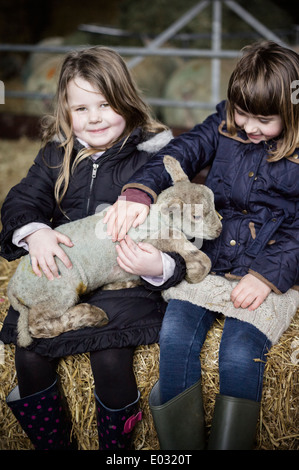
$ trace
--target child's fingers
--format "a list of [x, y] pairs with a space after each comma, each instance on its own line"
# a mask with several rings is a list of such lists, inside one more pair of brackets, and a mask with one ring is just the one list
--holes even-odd
[[56, 232], [57, 241], [58, 243], [62, 243], [67, 246], [70, 247], [74, 246], [74, 245], [70, 238], [66, 235], [59, 232]]
[[137, 252], [138, 254], [138, 250], [140, 250], [139, 246], [135, 243], [129, 235], [126, 235], [124, 239], [121, 243], [121, 245], [127, 247], [132, 253], [132, 254], [136, 255]]
[[138, 245], [138, 246], [142, 251], [146, 251], [148, 253], [153, 253], [158, 249], [154, 247], [154, 246], [149, 243], [144, 242], [140, 242]]
[[116, 245], [116, 248], [118, 255], [125, 264], [131, 267], [134, 263], [136, 258], [136, 256], [134, 252], [127, 244], [125, 240], [122, 240], [119, 245]]
[[111, 236], [114, 242], [118, 239], [118, 235], [125, 220], [127, 214], [126, 209], [126, 204], [124, 204], [124, 201], [118, 201], [112, 205], [107, 211], [103, 219], [103, 223], [107, 225], [107, 235]]
[[125, 218], [118, 224], [118, 229], [115, 234], [115, 239], [119, 241], [123, 240], [127, 234], [133, 224], [134, 220], [135, 220], [135, 216], [129, 216]]
[[30, 261], [33, 272], [39, 277], [43, 276], [42, 275], [42, 273], [40, 269], [39, 270], [39, 265], [37, 260], [35, 256], [30, 256]]
[[135, 228], [145, 222], [146, 219], [149, 212], [149, 207], [147, 206], [145, 206], [142, 211], [143, 212], [139, 213], [133, 222], [132, 226]]
[[263, 302], [267, 297], [267, 295], [258, 295], [248, 309], [249, 311], [253, 311], [257, 309]]
[[111, 217], [115, 212], [115, 208], [113, 204], [107, 211], [103, 219], [103, 223], [107, 223]]
[[[55, 252], [55, 254], [63, 263], [68, 269], [72, 268], [72, 263], [71, 261], [62, 248], [58, 247]], [[56, 267], [56, 262], [55, 265]], [[58, 269], [57, 272], [58, 274]]]
[[[44, 274], [47, 278], [49, 280], [53, 280], [54, 276], [51, 269], [50, 268], [48, 264], [48, 263], [45, 258], [39, 260], [39, 264], [40, 268]], [[52, 264], [50, 261], [50, 265]], [[53, 265], [52, 268], [53, 270]]]
[[117, 261], [119, 266], [125, 271], [129, 273], [133, 273], [132, 267], [131, 269], [127, 264], [124, 263], [120, 257], [117, 257]]
[[102, 222], [107, 224], [107, 235], [111, 236], [114, 231], [114, 227], [116, 222], [116, 213], [113, 211], [111, 211], [109, 218], [106, 218], [106, 215], [105, 217]]

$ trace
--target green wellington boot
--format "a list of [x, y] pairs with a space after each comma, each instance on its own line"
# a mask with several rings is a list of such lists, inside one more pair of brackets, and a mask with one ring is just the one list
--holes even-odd
[[161, 450], [202, 450], [205, 446], [204, 413], [202, 401], [201, 385], [200, 381], [195, 384], [180, 394], [164, 404], [160, 404], [160, 395], [159, 382], [156, 383], [150, 393], [149, 400], [149, 405], [153, 418], [159, 441]]
[[208, 450], [250, 450], [253, 448], [256, 434], [256, 429], [259, 413], [260, 403], [254, 401], [222, 395], [217, 395], [210, 436], [208, 446]]

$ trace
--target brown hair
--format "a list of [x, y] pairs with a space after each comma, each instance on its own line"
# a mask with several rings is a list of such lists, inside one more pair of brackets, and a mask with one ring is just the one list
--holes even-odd
[[75, 50], [68, 53], [62, 64], [56, 94], [56, 105], [54, 115], [48, 118], [44, 125], [43, 142], [44, 146], [56, 136], [64, 150], [64, 157], [55, 187], [55, 197], [59, 206], [67, 189], [71, 173], [82, 159], [95, 153], [101, 149], [94, 148], [81, 150], [71, 165], [71, 160], [74, 142], [71, 114], [68, 105], [67, 88], [70, 81], [79, 77], [91, 83], [105, 98], [114, 111], [119, 114], [125, 119], [126, 125], [125, 131], [118, 140], [129, 135], [136, 127], [142, 127], [145, 131], [160, 132], [167, 128], [151, 118], [149, 106], [141, 99], [138, 89], [131, 76], [124, 61], [118, 53], [106, 47], [96, 46], [81, 50]]
[[243, 49], [243, 54], [231, 76], [229, 81], [227, 97], [227, 121], [228, 131], [235, 136], [237, 130], [234, 120], [234, 109], [236, 105], [246, 112], [255, 115], [267, 116], [272, 115], [279, 115], [283, 123], [283, 132], [276, 148], [269, 157], [269, 161], [276, 161], [292, 154], [299, 143], [299, 106], [292, 101], [292, 82], [299, 79], [299, 55], [292, 50], [279, 45], [271, 41], [265, 41], [260, 43], [256, 43]]

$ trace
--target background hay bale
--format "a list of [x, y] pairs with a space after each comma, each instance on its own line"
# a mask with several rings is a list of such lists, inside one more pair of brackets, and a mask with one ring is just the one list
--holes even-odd
[[1, 166], [0, 181], [0, 206], [1, 206], [10, 189], [15, 185], [20, 182], [21, 178], [25, 177], [37, 154], [40, 148], [40, 142], [31, 140], [25, 137], [13, 141], [9, 140], [1, 139], [0, 148], [0, 162]]
[[[299, 318], [298, 311], [289, 328], [282, 337], [280, 343], [271, 349], [265, 371], [262, 405], [258, 427], [256, 449], [271, 450], [299, 450]], [[73, 432], [77, 437], [80, 450], [96, 450], [98, 446], [93, 390], [94, 386], [88, 354], [82, 354], [62, 359], [58, 369], [64, 391], [69, 404], [73, 422]], [[137, 450], [158, 450], [159, 446], [148, 405], [148, 395], [154, 383], [158, 380], [159, 368], [159, 345], [154, 345], [136, 347], [134, 362], [134, 370], [141, 395], [141, 406], [143, 410], [143, 420], [135, 427], [134, 444]], [[24, 450], [33, 448], [5, 403], [5, 397], [16, 384], [16, 376], [14, 364], [14, 346], [4, 346], [5, 356], [0, 366], [0, 450]], [[208, 335], [201, 354], [202, 364], [202, 381], [207, 428], [210, 428], [215, 400], [219, 385], [218, 368], [218, 352], [224, 320], [215, 322]], [[6, 295], [6, 288], [8, 281], [17, 265], [18, 261], [10, 263], [0, 260], [0, 327], [1, 327], [9, 304]]]
[[[197, 101], [206, 103], [210, 103], [212, 98], [212, 77], [211, 60], [207, 59], [196, 59], [192, 60], [187, 60], [170, 75], [164, 91], [163, 98], [168, 100], [189, 101]], [[190, 108], [182, 108], [164, 107], [161, 112], [162, 114], [161, 120], [170, 126], [179, 127], [184, 123], [185, 128], [191, 128], [202, 121], [215, 111], [210, 109]], [[220, 71], [219, 101], [226, 98], [229, 78], [236, 64], [236, 60], [230, 59], [225, 59], [220, 62], [221, 73]]]

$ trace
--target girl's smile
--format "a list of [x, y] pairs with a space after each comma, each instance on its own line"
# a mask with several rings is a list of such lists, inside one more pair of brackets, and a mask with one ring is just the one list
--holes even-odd
[[267, 141], [275, 138], [279, 136], [283, 129], [283, 125], [281, 117], [279, 115], [259, 116], [250, 114], [244, 111], [240, 107], [235, 106], [234, 115], [235, 122], [237, 126], [245, 131], [249, 140], [253, 143], [257, 144], [263, 141]]
[[100, 148], [109, 148], [124, 132], [126, 125], [125, 119], [113, 110], [103, 95], [88, 82], [80, 77], [77, 77], [69, 82], [67, 92], [68, 102], [71, 112], [73, 127], [73, 131], [77, 138], [81, 139], [91, 147]]

